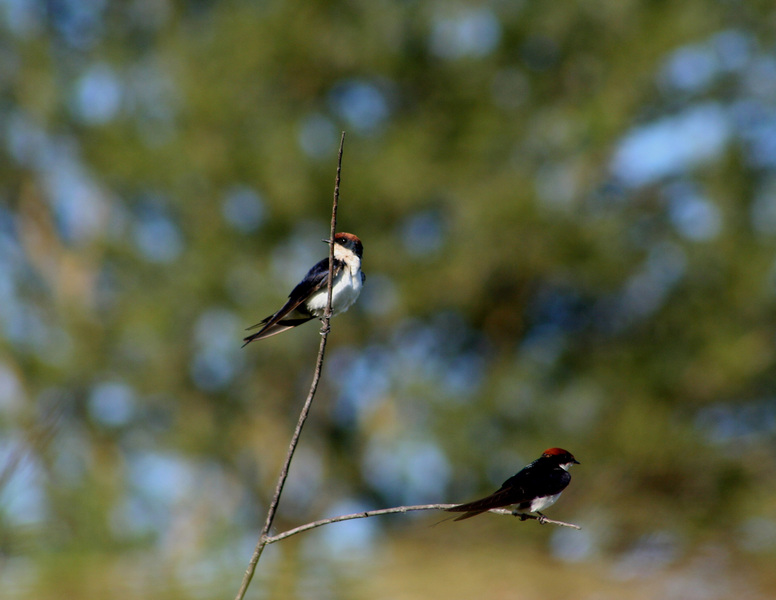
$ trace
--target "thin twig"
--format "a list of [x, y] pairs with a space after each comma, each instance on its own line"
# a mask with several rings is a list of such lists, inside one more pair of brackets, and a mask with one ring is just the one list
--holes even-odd
[[[435, 510], [442, 510], [456, 506], [455, 504], [428, 504], [422, 505], [402, 506], [355, 513], [328, 518], [308, 523], [266, 538], [266, 544], [274, 543], [295, 535], [315, 528], [334, 523], [361, 518], [366, 518], [388, 514], [405, 513], [414, 511]], [[516, 516], [523, 520], [529, 519], [536, 520], [543, 524], [550, 524], [577, 529], [582, 529], [578, 525], [536, 516], [531, 514], [514, 513], [507, 509], [493, 509], [488, 512], [504, 515]]]
[[549, 524], [581, 530], [580, 526], [575, 524], [561, 521], [553, 520], [546, 517], [541, 517], [533, 514], [523, 513], [515, 513], [507, 509], [491, 509], [490, 512], [497, 514], [519, 517], [521, 521], [528, 520], [536, 520], [541, 524]]
[[[288, 473], [290, 465], [304, 425], [308, 416], [320, 379], [332, 312], [332, 277], [328, 277], [327, 286], [327, 304], [322, 321], [320, 344], [313, 378], [308, 395], [299, 416], [297, 424], [290, 442], [285, 461], [282, 467], [259, 539], [244, 575], [240, 588], [234, 600], [243, 600], [255, 572], [256, 567], [264, 550], [270, 539], [269, 532], [272, 526], [277, 508]], [[333, 273], [334, 247], [333, 241], [336, 231], [336, 227], [342, 157], [345, 133], [343, 131], [339, 149], [332, 210], [329, 251], [329, 273]]]

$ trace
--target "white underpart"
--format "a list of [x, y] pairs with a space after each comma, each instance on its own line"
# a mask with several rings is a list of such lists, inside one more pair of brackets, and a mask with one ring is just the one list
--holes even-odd
[[[332, 290], [332, 315], [337, 315], [347, 310], [356, 300], [359, 296], [362, 288], [362, 279], [360, 269], [361, 261], [353, 252], [339, 245], [335, 245], [335, 258], [344, 261], [346, 266], [337, 275], [334, 280]], [[321, 318], [324, 314], [327, 302], [327, 290], [325, 285], [321, 291], [310, 297], [307, 303], [307, 308], [314, 316]]]
[[560, 496], [560, 493], [554, 495], [536, 498], [531, 502], [529, 509], [530, 512], [538, 512], [543, 510], [555, 503]]
[[[561, 494], [559, 492], [558, 494], [537, 498], [532, 501], [528, 512], [539, 512], [547, 508], [552, 505], [557, 501]], [[568, 471], [571, 466], [576, 464], [572, 462], [560, 464], [559, 466], [565, 470]]]

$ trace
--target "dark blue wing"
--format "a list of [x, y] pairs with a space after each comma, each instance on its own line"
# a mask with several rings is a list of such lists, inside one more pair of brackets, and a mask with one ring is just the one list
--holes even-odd
[[[261, 330], [243, 339], [246, 345], [253, 341], [271, 336], [306, 322], [314, 318], [307, 310], [305, 304], [308, 298], [322, 289], [327, 285], [328, 263], [328, 257], [315, 264], [308, 272], [303, 279], [290, 293], [288, 301], [276, 312], [255, 325], [246, 329], [250, 330], [261, 326]], [[334, 273], [335, 277], [344, 265], [342, 261], [334, 259]]]
[[505, 507], [529, 501], [536, 497], [554, 495], [564, 490], [569, 484], [571, 476], [567, 471], [558, 467], [547, 472], [543, 469], [536, 469], [536, 461], [502, 483], [501, 488], [492, 494], [481, 499], [446, 509], [452, 512], [466, 512], [458, 520], [466, 519], [491, 509]]
[[[323, 288], [327, 283], [327, 278], [329, 262], [328, 257], [315, 264], [308, 272], [300, 283], [293, 289], [289, 295], [289, 300], [298, 304], [303, 302], [313, 294]], [[344, 264], [341, 260], [334, 259], [334, 271], [335, 277]]]

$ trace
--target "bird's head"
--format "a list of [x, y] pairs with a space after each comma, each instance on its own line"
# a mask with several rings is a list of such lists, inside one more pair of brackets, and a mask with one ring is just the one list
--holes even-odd
[[553, 462], [562, 468], [567, 471], [573, 464], [580, 464], [570, 452], [561, 448], [554, 447], [546, 450], [542, 454], [542, 458], [546, 459]]
[[[334, 244], [352, 252], [361, 259], [363, 253], [363, 245], [360, 239], [356, 235], [349, 233], [341, 232], [336, 234], [333, 239]], [[332, 240], [325, 239], [324, 242], [328, 243]]]

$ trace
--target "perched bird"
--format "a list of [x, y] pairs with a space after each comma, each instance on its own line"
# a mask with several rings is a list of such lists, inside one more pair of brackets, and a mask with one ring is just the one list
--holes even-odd
[[[248, 328], [248, 330], [260, 327], [259, 331], [244, 338], [244, 346], [253, 341], [269, 337], [295, 327], [315, 318], [323, 318], [329, 296], [327, 294], [329, 259], [325, 258], [313, 266], [299, 284], [291, 291], [288, 301], [276, 312], [259, 323]], [[349, 233], [337, 233], [333, 238], [334, 250], [332, 297], [332, 316], [346, 311], [358, 297], [366, 277], [361, 270], [361, 260], [363, 253], [363, 245], [358, 237]], [[330, 243], [331, 239], [322, 241]]]
[[454, 519], [458, 521], [472, 517], [492, 509], [512, 506], [514, 515], [529, 512], [537, 513], [544, 520], [544, 515], [540, 512], [555, 503], [564, 489], [568, 486], [571, 477], [568, 471], [573, 464], [579, 464], [572, 454], [562, 448], [551, 448], [544, 451], [540, 457], [525, 467], [515, 475], [505, 481], [499, 490], [484, 498], [445, 509], [451, 512], [462, 512], [466, 513]]

